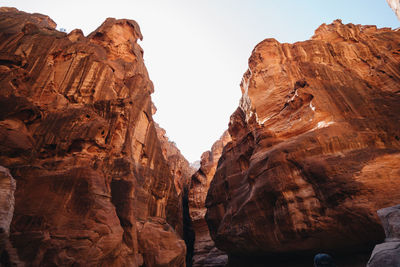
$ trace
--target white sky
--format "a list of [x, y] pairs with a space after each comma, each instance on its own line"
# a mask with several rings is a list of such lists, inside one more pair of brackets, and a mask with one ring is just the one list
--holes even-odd
[[0, 0], [0, 6], [12, 6], [27, 12], [36, 12], [48, 15], [58, 24], [58, 28], [65, 28], [68, 32], [76, 28], [82, 29], [86, 35], [97, 28], [108, 17], [134, 19], [139, 23], [144, 39], [140, 44], [144, 50], [145, 63], [156, 89], [152, 98], [158, 109], [154, 118], [166, 131], [171, 140], [175, 141], [178, 147], [187, 159], [192, 162], [199, 159], [201, 154], [210, 148], [228, 126], [229, 117], [237, 107], [241, 94], [239, 86], [243, 74], [247, 68], [247, 61], [255, 45], [264, 39], [272, 37], [281, 42], [293, 42], [309, 39], [317, 27], [323, 23], [330, 23], [337, 18], [341, 18], [345, 23], [366, 24], [396, 28], [400, 26], [399, 22], [385, 0], [204, 0], [115, 0], [111, 1], [71, 0], [67, 1], [45, 0]]

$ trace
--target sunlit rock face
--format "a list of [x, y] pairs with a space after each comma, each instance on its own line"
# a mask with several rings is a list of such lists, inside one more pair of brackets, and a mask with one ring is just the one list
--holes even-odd
[[[162, 240], [152, 240], [160, 243], [150, 246], [138, 241], [138, 231], [141, 236], [147, 236], [137, 228], [146, 229], [146, 224], [155, 216], [162, 221], [156, 228], [163, 232], [154, 236], [176, 239], [167, 249], [172, 256], [170, 262], [162, 262], [168, 266], [182, 266], [180, 260], [185, 253], [179, 236], [174, 229], [183, 228], [173, 207], [177, 207], [181, 204], [171, 169], [163, 154], [152, 116], [152, 104], [150, 95], [154, 90], [143, 61], [143, 51], [136, 41], [142, 37], [139, 27], [135, 21], [109, 18], [95, 31], [86, 38], [79, 29], [67, 34], [56, 31], [54, 22], [46, 16], [38, 14], [29, 14], [9, 8], [0, 8], [0, 164], [8, 168], [17, 181], [14, 216], [11, 225], [10, 238], [21, 260], [30, 265], [85, 266], [136, 266], [158, 261], [151, 256], [159, 255]], [[147, 253], [143, 246], [152, 247], [152, 253]], [[161, 226], [170, 223], [168, 227]]]
[[393, 10], [396, 14], [397, 18], [400, 20], [400, 1], [398, 0], [387, 0], [387, 2], [389, 5]]
[[381, 242], [385, 236], [375, 210], [400, 203], [400, 33], [387, 28], [378, 30], [375, 26], [344, 25], [338, 20], [329, 25], [320, 25], [311, 40], [292, 44], [282, 44], [273, 39], [266, 39], [256, 46], [249, 60], [249, 69], [244, 75], [241, 87], [243, 95], [239, 107], [230, 118], [229, 129], [232, 141], [225, 146], [206, 200], [207, 213], [206, 218], [213, 239], [218, 248], [228, 253], [231, 259], [241, 260], [250, 264], [251, 260], [282, 259], [297, 258], [301, 254], [309, 258], [315, 253], [323, 251], [338, 255], [360, 251], [370, 252], [375, 244]]
[[213, 145], [210, 151], [204, 152], [201, 157], [200, 167], [196, 173], [191, 178], [189, 194], [189, 203], [190, 215], [195, 233], [194, 255], [193, 260], [193, 266], [225, 266], [227, 259], [226, 254], [216, 248], [213, 241], [210, 236], [206, 221], [204, 217], [206, 212], [205, 201], [210, 184], [217, 168], [218, 162], [224, 147], [232, 139], [226, 130], [221, 137]]

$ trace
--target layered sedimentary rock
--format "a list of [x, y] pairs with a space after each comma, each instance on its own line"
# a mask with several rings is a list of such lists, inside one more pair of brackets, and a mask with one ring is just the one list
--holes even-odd
[[385, 232], [386, 237], [385, 242], [376, 246], [373, 251], [370, 259], [367, 266], [372, 267], [400, 266], [400, 205], [396, 206], [382, 209], [377, 212], [382, 222]]
[[[180, 259], [184, 253], [180, 239], [173, 229], [180, 228], [173, 207], [181, 206], [170, 167], [163, 155], [152, 116], [151, 94], [153, 87], [143, 62], [143, 51], [137, 42], [142, 37], [138, 24], [132, 20], [107, 19], [101, 26], [86, 38], [79, 29], [67, 34], [56, 31], [54, 22], [46, 16], [38, 14], [29, 14], [10, 8], [0, 8], [0, 164], [10, 169], [18, 185], [15, 194], [15, 210], [11, 227], [10, 238], [22, 261], [34, 265], [130, 266], [156, 266], [159, 260], [151, 258], [160, 251], [146, 251], [161, 249], [160, 245], [149, 246], [144, 242], [138, 242], [138, 234], [146, 237], [146, 225], [150, 224], [160, 232], [159, 237], [166, 236], [170, 241], [175, 238], [175, 242], [164, 243], [162, 250], [174, 251], [181, 256], [171, 257], [168, 266], [182, 266]], [[151, 224], [155, 217], [159, 218], [163, 223]]]
[[174, 185], [178, 194], [178, 200], [175, 199], [173, 195], [170, 198], [167, 207], [171, 214], [173, 213], [177, 215], [169, 220], [175, 227], [176, 232], [178, 232], [180, 236], [184, 238], [186, 245], [186, 265], [191, 266], [192, 262], [194, 238], [194, 233], [189, 213], [188, 198], [188, 192], [191, 176], [196, 171], [184, 157], [176, 146], [174, 142], [169, 140], [164, 129], [155, 124], [158, 137], [161, 143], [162, 153], [168, 163], [173, 176]]
[[173, 174], [175, 187], [178, 194], [182, 194], [183, 188], [189, 186], [191, 177], [196, 171], [184, 157], [176, 146], [174, 142], [169, 140], [169, 139], [166, 135], [166, 131], [158, 125], [156, 124], [156, 128], [159, 139], [161, 143], [162, 152], [164, 157], [168, 163]]
[[201, 157], [200, 167], [196, 173], [192, 176], [190, 185], [189, 196], [189, 203], [190, 215], [195, 233], [194, 255], [193, 260], [193, 266], [223, 266], [227, 263], [227, 258], [226, 254], [216, 248], [210, 236], [206, 221], [204, 217], [206, 212], [205, 201], [210, 184], [217, 168], [218, 162], [224, 147], [231, 139], [228, 131], [225, 131], [221, 137], [213, 145], [210, 151], [204, 152]]
[[280, 262], [291, 257], [298, 260], [300, 254], [308, 257], [323, 250], [340, 258], [341, 254], [368, 251], [385, 237], [375, 210], [400, 203], [400, 32], [386, 28], [378, 29], [374, 26], [344, 25], [338, 20], [329, 25], [320, 25], [311, 40], [292, 44], [283, 44], [273, 39], [266, 39], [256, 46], [249, 60], [249, 69], [244, 75], [241, 87], [243, 95], [239, 107], [230, 118], [229, 130], [232, 140], [225, 147], [206, 200], [207, 212], [206, 219], [216, 246], [229, 254], [230, 262], [271, 261], [276, 258]]
[[399, 20], [400, 20], [400, 1], [398, 0], [387, 0], [387, 2], [391, 8], [392, 8], [396, 15]]
[[154, 219], [146, 222], [139, 231], [139, 243], [142, 250], [145, 264], [145, 266], [185, 266], [186, 246], [184, 241], [180, 239], [170, 225], [163, 220], [155, 217]]
[[191, 178], [189, 194], [190, 216], [193, 221], [203, 219], [206, 213], [205, 202], [208, 190], [217, 168], [218, 162], [221, 155], [224, 147], [227, 143], [231, 141], [231, 138], [228, 132], [229, 131], [225, 131], [221, 137], [213, 145], [210, 151], [207, 151], [202, 154], [200, 164], [200, 168], [195, 172]]

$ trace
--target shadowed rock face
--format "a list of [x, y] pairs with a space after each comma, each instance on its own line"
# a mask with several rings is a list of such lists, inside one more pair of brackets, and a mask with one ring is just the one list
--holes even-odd
[[205, 202], [208, 190], [211, 182], [214, 176], [218, 163], [220, 157], [223, 149], [226, 144], [232, 140], [228, 132], [229, 131], [225, 131], [221, 137], [213, 145], [210, 151], [207, 151], [202, 154], [200, 164], [200, 168], [195, 172], [191, 178], [189, 196], [190, 214], [193, 221], [204, 219], [205, 213], [206, 213]]
[[195, 233], [194, 255], [193, 260], [193, 266], [224, 266], [227, 261], [227, 257], [225, 253], [217, 249], [213, 241], [210, 236], [206, 221], [204, 217], [206, 212], [205, 201], [210, 184], [217, 168], [218, 162], [224, 146], [231, 141], [228, 131], [225, 131], [221, 137], [213, 145], [210, 151], [207, 151], [202, 154], [200, 163], [200, 167], [196, 173], [194, 173], [191, 179], [189, 194], [189, 202], [190, 216], [192, 220]]
[[[15, 208], [10, 237], [22, 261], [34, 265], [131, 266], [156, 262], [150, 255], [158, 255], [156, 251], [145, 251], [138, 242], [137, 225], [141, 228], [156, 216], [163, 222], [152, 226], [159, 229], [169, 240], [176, 239], [167, 250], [185, 254], [173, 228], [183, 228], [172, 207], [181, 205], [171, 169], [163, 154], [152, 116], [152, 104], [150, 95], [154, 90], [143, 62], [143, 51], [136, 41], [142, 38], [139, 27], [135, 21], [108, 19], [95, 31], [85, 38], [79, 29], [67, 34], [54, 30], [55, 23], [45, 15], [29, 14], [8, 8], [0, 8], [0, 164], [10, 169], [18, 185], [15, 194]], [[180, 260], [173, 256], [168, 266], [182, 266]], [[145, 246], [157, 250], [160, 246]], [[172, 227], [163, 226], [167, 221]]]
[[178, 148], [176, 147], [174, 142], [170, 141], [166, 135], [166, 131], [158, 125], [156, 124], [157, 135], [161, 143], [162, 153], [165, 159], [167, 160], [173, 176], [175, 188], [179, 195], [178, 199], [174, 198], [174, 194], [170, 197], [167, 206], [167, 213], [170, 214], [169, 219], [169, 223], [175, 226], [175, 230], [180, 236], [184, 238], [186, 245], [186, 262], [187, 266], [191, 266], [193, 253], [194, 233], [189, 213], [188, 200], [188, 191], [190, 183], [190, 178], [195, 171], [195, 170], [183, 156]]
[[10, 226], [13, 216], [15, 201], [14, 194], [16, 187], [16, 182], [7, 169], [0, 165], [0, 266], [19, 266], [20, 262], [19, 263], [18, 257], [15, 250], [12, 246], [9, 239]]
[[377, 211], [380, 218], [385, 231], [386, 238], [384, 243], [376, 245], [373, 251], [370, 259], [366, 267], [375, 267], [396, 266], [400, 266], [400, 205], [396, 206], [382, 209]]
[[369, 250], [384, 238], [384, 232], [374, 211], [400, 202], [400, 63], [400, 33], [389, 29], [378, 29], [374, 26], [344, 25], [338, 20], [329, 25], [320, 25], [311, 40], [292, 44], [282, 44], [273, 39], [267, 39], [256, 46], [249, 60], [249, 69], [244, 75], [241, 87], [243, 95], [239, 107], [230, 118], [229, 132], [233, 140], [225, 146], [206, 200], [207, 213], [206, 218], [213, 239], [217, 247], [227, 252], [231, 259], [240, 259], [246, 262], [257, 258], [263, 260], [268, 256], [282, 258], [289, 255], [295, 258], [297, 254], [312, 255], [317, 252], [325, 251], [337, 255]]

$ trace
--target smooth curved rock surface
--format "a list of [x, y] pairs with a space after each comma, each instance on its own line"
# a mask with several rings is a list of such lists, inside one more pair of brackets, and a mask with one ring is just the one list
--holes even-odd
[[143, 51], [137, 42], [142, 36], [138, 24], [132, 20], [108, 18], [101, 26], [86, 38], [79, 29], [68, 34], [56, 31], [54, 22], [45, 15], [20, 12], [11, 8], [0, 8], [0, 164], [10, 169], [18, 184], [15, 194], [15, 207], [10, 236], [21, 260], [29, 265], [129, 266], [139, 266], [145, 252], [138, 242], [136, 225], [153, 217], [159, 217], [170, 223], [173, 228], [182, 228], [182, 222], [177, 220], [181, 215], [168, 207], [179, 207], [181, 202], [175, 187], [174, 176], [167, 161], [163, 155], [161, 145], [152, 116], [153, 106], [150, 95], [154, 91], [143, 60]]
[[386, 237], [385, 243], [380, 244], [376, 246], [373, 251], [370, 259], [368, 263], [367, 267], [377, 267], [396, 266], [400, 266], [400, 205], [382, 209], [377, 212], [385, 231]]
[[186, 247], [185, 243], [176, 233], [166, 221], [158, 218], [150, 218], [148, 221], [144, 222], [143, 226], [139, 226], [139, 242], [143, 258], [144, 266], [161, 267], [178, 267], [185, 266]]
[[266, 39], [256, 46], [249, 60], [249, 69], [244, 75], [241, 87], [243, 95], [239, 107], [231, 117], [229, 127], [232, 142], [226, 145], [206, 199], [207, 214], [206, 219], [213, 239], [217, 247], [228, 253], [231, 259], [240, 259], [248, 263], [253, 259], [283, 259], [291, 257], [295, 260], [301, 255], [311, 256], [323, 251], [333, 255], [361, 252], [368, 253], [373, 246], [384, 238], [384, 232], [374, 211], [400, 202], [400, 88], [400, 33], [387, 28], [378, 29], [374, 26], [345, 25], [338, 20], [329, 25], [320, 25], [311, 40], [292, 44], [282, 44], [273, 39]]

